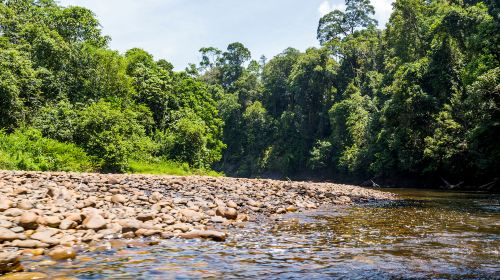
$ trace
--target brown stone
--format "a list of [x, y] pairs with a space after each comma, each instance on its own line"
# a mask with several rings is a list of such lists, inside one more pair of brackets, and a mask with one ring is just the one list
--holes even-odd
[[111, 197], [111, 201], [114, 203], [121, 204], [123, 204], [127, 202], [127, 198], [123, 195], [120, 194], [116, 194]]
[[100, 215], [95, 213], [90, 215], [82, 222], [82, 226], [86, 229], [90, 229], [97, 230], [102, 229], [106, 227], [107, 221]]
[[39, 217], [36, 213], [32, 212], [26, 212], [21, 215], [21, 216], [18, 224], [26, 230], [31, 229], [36, 229], [38, 226], [37, 219], [38, 221]]
[[34, 240], [30, 239], [28, 240], [13, 240], [15, 241], [11, 242], [11, 246], [21, 248], [47, 248], [51, 245], [42, 242], [38, 240]]
[[19, 239], [19, 235], [11, 230], [9, 229], [4, 228], [0, 228], [0, 241], [4, 242], [5, 241], [10, 241], [14, 240]]
[[61, 230], [65, 230], [72, 229], [76, 228], [78, 224], [74, 221], [67, 219], [66, 219], [61, 222], [59, 227]]
[[54, 260], [58, 261], [61, 260], [73, 259], [76, 258], [77, 254], [75, 250], [73, 248], [69, 247], [59, 247], [52, 250], [48, 253], [48, 256]]
[[49, 279], [48, 275], [43, 273], [37, 272], [16, 272], [18, 273], [9, 274], [2, 277], [0, 278], [3, 280], [42, 280]]
[[238, 213], [236, 209], [232, 208], [226, 208], [225, 214], [224, 217], [231, 220], [236, 220], [238, 216]]
[[12, 207], [13, 206], [13, 202], [10, 200], [4, 197], [1, 197], [0, 195], [0, 212], [2, 212]]

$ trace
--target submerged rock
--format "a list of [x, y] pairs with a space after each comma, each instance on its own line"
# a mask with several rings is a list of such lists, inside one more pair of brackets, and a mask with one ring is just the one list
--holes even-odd
[[52, 250], [48, 253], [48, 256], [54, 260], [58, 261], [61, 260], [73, 259], [76, 258], [77, 254], [75, 250], [73, 248], [69, 247], [59, 247]]
[[225, 241], [227, 236], [226, 233], [222, 232], [215, 231], [209, 230], [204, 231], [200, 230], [194, 230], [196, 231], [192, 231], [179, 235], [179, 237], [187, 239], [195, 239], [199, 238], [206, 239], [210, 239], [216, 241]]
[[0, 275], [2, 274], [20, 271], [24, 270], [23, 269], [20, 262], [20, 259], [17, 253], [11, 253], [7, 252], [5, 253], [0, 253]]

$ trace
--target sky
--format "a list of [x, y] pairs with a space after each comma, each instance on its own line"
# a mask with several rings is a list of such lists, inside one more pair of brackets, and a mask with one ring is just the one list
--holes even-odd
[[[96, 15], [102, 26], [104, 34], [112, 38], [110, 48], [123, 52], [136, 46], [153, 54], [156, 59], [165, 59], [174, 64], [176, 70], [182, 70], [190, 63], [198, 63], [200, 59], [198, 49], [211, 46], [224, 50], [231, 42], [241, 42], [252, 52], [252, 56], [257, 59], [262, 55], [271, 58], [288, 47], [293, 47], [303, 51], [309, 47], [318, 46], [316, 31], [319, 19], [333, 9], [343, 9], [343, 0], [60, 0], [59, 3], [64, 6], [81, 6], [91, 9]], [[388, 20], [392, 7], [392, 0], [371, 0], [376, 10], [376, 18], [383, 27]]]

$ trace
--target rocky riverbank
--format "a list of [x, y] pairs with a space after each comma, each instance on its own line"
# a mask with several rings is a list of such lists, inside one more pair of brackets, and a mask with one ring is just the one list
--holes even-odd
[[145, 237], [158, 238], [204, 238], [223, 242], [226, 237], [225, 228], [243, 226], [246, 222], [290, 212], [312, 210], [320, 207], [342, 204], [360, 203], [394, 198], [392, 194], [353, 186], [333, 184], [226, 178], [88, 174], [66, 173], [47, 173], [0, 171], [0, 251], [7, 252], [0, 254], [0, 274], [21, 269], [16, 254], [20, 252], [32, 254], [45, 254], [56, 260], [75, 258], [73, 246], [96, 243], [104, 239], [128, 239]]

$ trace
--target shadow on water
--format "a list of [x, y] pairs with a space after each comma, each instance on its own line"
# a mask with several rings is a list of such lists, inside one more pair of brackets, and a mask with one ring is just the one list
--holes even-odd
[[221, 278], [230, 279], [252, 278], [257, 279], [323, 279], [327, 278], [348, 279], [500, 279], [499, 257], [500, 253], [500, 219], [499, 196], [479, 193], [456, 193], [441, 191], [398, 189], [389, 191], [397, 193], [404, 200], [357, 206], [336, 207], [311, 213], [289, 215], [279, 220], [250, 224], [245, 228], [232, 230], [231, 238], [225, 244], [206, 241], [167, 240], [155, 246], [144, 248], [107, 248], [84, 253], [74, 262], [45, 267], [40, 265], [45, 259], [29, 260], [27, 266], [51, 275], [70, 275], [83, 279], [190, 279], [194, 278], [217, 279]]

